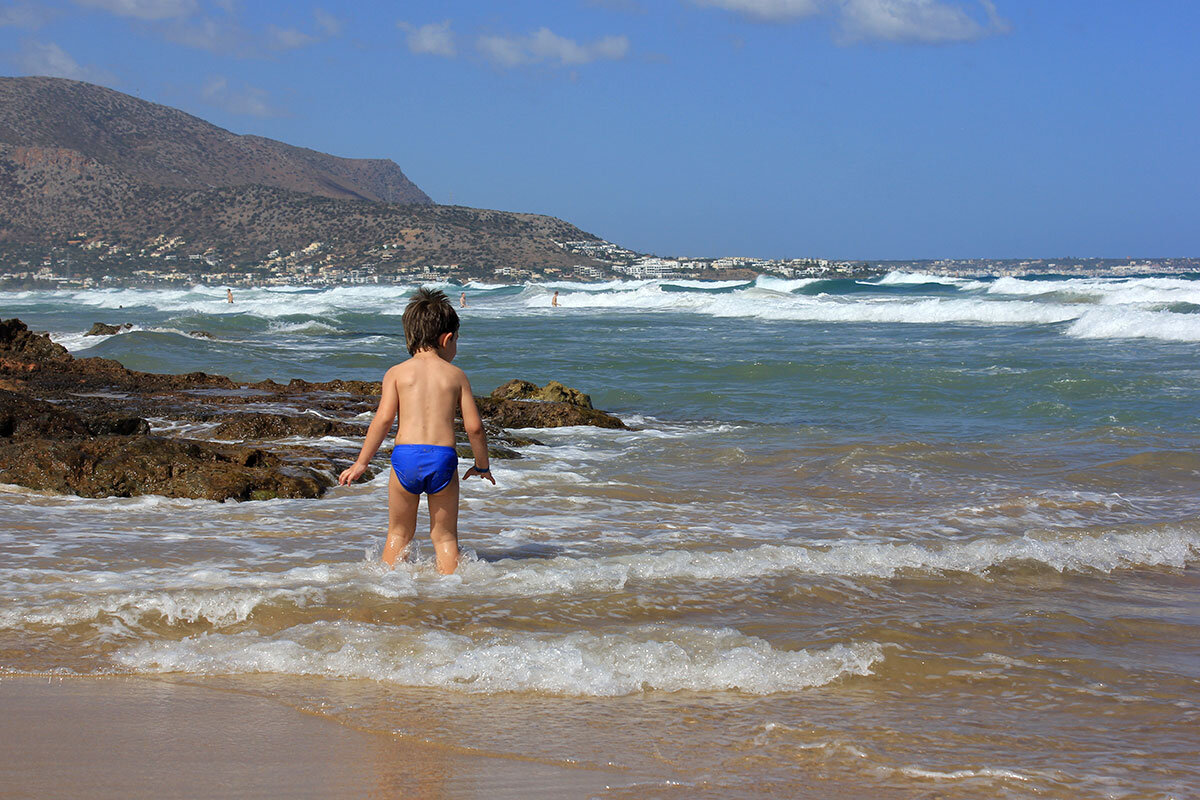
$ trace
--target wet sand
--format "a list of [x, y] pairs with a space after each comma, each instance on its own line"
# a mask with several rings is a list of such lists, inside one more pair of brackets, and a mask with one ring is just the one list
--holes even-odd
[[0, 798], [87, 797], [91, 798], [252, 797], [504, 798], [583, 797], [626, 782], [621, 774], [461, 752], [445, 747], [359, 731], [267, 699], [204, 687], [139, 678], [78, 678], [7, 676], [0, 678], [0, 719], [4, 719], [0, 750]]

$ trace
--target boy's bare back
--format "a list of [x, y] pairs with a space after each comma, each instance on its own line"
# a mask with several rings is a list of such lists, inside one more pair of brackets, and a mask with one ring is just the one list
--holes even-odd
[[473, 408], [468, 379], [464, 372], [431, 351], [422, 351], [408, 360], [389, 369], [384, 378], [384, 393], [394, 392], [397, 414], [396, 444], [423, 444], [449, 446], [455, 445], [454, 420], [465, 396]]

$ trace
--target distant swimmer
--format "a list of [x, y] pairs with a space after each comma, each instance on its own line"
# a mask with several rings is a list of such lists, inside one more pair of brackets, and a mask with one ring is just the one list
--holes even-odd
[[558, 299], [559, 293], [556, 289], [552, 298], [552, 307], [558, 307], [559, 305]]
[[227, 303], [232, 304], [234, 301], [232, 291], [230, 288], [227, 288]]
[[460, 308], [467, 308], [468, 306], [465, 291], [460, 294]]

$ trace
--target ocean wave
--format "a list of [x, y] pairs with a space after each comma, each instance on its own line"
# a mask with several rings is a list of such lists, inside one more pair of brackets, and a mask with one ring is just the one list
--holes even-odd
[[1103, 305], [1168, 305], [1176, 303], [1200, 304], [1200, 281], [1183, 278], [1149, 277], [1145, 278], [1072, 278], [1049, 281], [1002, 276], [987, 286], [987, 294], [1025, 297], [1052, 295], [1069, 295]]
[[[918, 300], [886, 298], [855, 300], [825, 296], [796, 296], [780, 297], [777, 293], [755, 288], [720, 295], [693, 293], [663, 292], [658, 285], [647, 285], [620, 293], [570, 294], [559, 298], [559, 306], [591, 310], [666, 311], [704, 314], [719, 317], [754, 318], [765, 320], [793, 321], [901, 323], [920, 324], [943, 323], [1022, 324], [1044, 324], [1071, 321], [1082, 312], [1075, 306], [1026, 302], [1009, 302], [970, 298], [929, 298]], [[547, 306], [549, 301], [545, 296], [525, 297], [525, 303], [531, 307]]]
[[295, 322], [286, 322], [278, 321], [270, 323], [268, 328], [272, 333], [291, 334], [326, 334], [338, 332], [338, 327], [315, 319]]
[[1200, 557], [1200, 532], [1178, 527], [1134, 532], [1040, 537], [997, 537], [935, 545], [842, 542], [825, 547], [787, 544], [717, 551], [670, 551], [599, 557], [561, 556], [543, 559], [503, 559], [489, 563], [467, 556], [454, 576], [438, 577], [431, 562], [405, 563], [390, 571], [375, 563], [357, 562], [298, 567], [279, 572], [247, 572], [211, 567], [182, 572], [171, 569], [144, 569], [125, 572], [33, 572], [15, 569], [0, 570], [0, 587], [10, 599], [0, 611], [0, 628], [21, 628], [31, 625], [71, 625], [113, 616], [131, 627], [161, 620], [169, 623], [202, 621], [218, 627], [246, 620], [259, 607], [280, 603], [295, 606], [323, 604], [329, 591], [351, 605], [364, 596], [391, 598], [426, 597], [509, 597], [599, 595], [625, 590], [630, 583], [689, 582], [740, 582], [787, 575], [888, 579], [905, 574], [944, 575], [964, 572], [984, 576], [995, 569], [1021, 564], [1063, 572], [1102, 572], [1151, 567], [1182, 568]]
[[798, 289], [805, 287], [822, 280], [821, 278], [809, 278], [787, 279], [764, 275], [759, 275], [753, 284], [759, 288], [782, 293], [791, 293]]
[[1158, 340], [1195, 342], [1200, 340], [1200, 314], [1182, 314], [1164, 311], [1152, 311], [1136, 309], [1123, 309], [1107, 307], [1087, 310], [1067, 328], [1067, 334], [1075, 338], [1091, 339], [1149, 338]]
[[255, 633], [205, 634], [176, 641], [145, 641], [114, 653], [116, 664], [136, 672], [221, 674], [272, 673], [367, 679], [409, 686], [452, 689], [474, 693], [535, 692], [572, 696], [618, 696], [650, 691], [736, 691], [764, 695], [825, 685], [844, 677], [871, 675], [871, 667], [884, 657], [879, 643], [839, 644], [824, 650], [777, 650], [766, 641], [725, 628], [649, 625], [622, 632], [551, 634], [487, 628], [464, 634], [410, 627], [382, 627], [360, 623], [318, 621], [264, 636]]
[[[1067, 333], [1081, 338], [1148, 338], [1194, 342], [1198, 314], [1185, 313], [1200, 305], [1200, 281], [1182, 278], [1032, 280], [1007, 276], [988, 282], [907, 272], [893, 272], [876, 281], [851, 281], [761, 276], [754, 281], [615, 280], [599, 283], [487, 284], [469, 287], [481, 294], [476, 316], [504, 317], [546, 313], [557, 289], [562, 308], [591, 313], [658, 312], [773, 321], [926, 324], [1038, 325], [1076, 323]], [[166, 290], [104, 289], [56, 293], [56, 308], [109, 309], [124, 303], [133, 318], [147, 310], [184, 315], [190, 321], [158, 323], [173, 333], [207, 326], [260, 328], [286, 333], [321, 335], [361, 327], [363, 315], [396, 317], [414, 288], [398, 284], [323, 288], [275, 287], [238, 290], [234, 304], [225, 303], [221, 287]], [[53, 335], [70, 350], [86, 349], [105, 340], [70, 332]], [[923, 292], [917, 287], [927, 282], [952, 288], [949, 294], [942, 290]], [[1154, 316], [1127, 316], [1135, 311]]]
[[957, 277], [899, 270], [892, 270], [876, 281], [870, 281], [878, 285], [905, 285], [940, 284], [954, 286], [961, 286], [973, 283], [974, 279], [961, 278]]
[[50, 340], [62, 346], [73, 353], [92, 348], [114, 337], [145, 329], [138, 325], [134, 325], [129, 328], [120, 330], [114, 334], [98, 334], [90, 335], [83, 331], [61, 332], [49, 332]]

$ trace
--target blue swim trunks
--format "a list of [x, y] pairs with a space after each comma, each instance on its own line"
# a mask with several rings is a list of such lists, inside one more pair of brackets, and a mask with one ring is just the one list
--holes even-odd
[[458, 462], [455, 448], [447, 446], [400, 444], [394, 446], [391, 455], [391, 462], [398, 481], [407, 492], [414, 494], [435, 494], [446, 488], [455, 476]]

